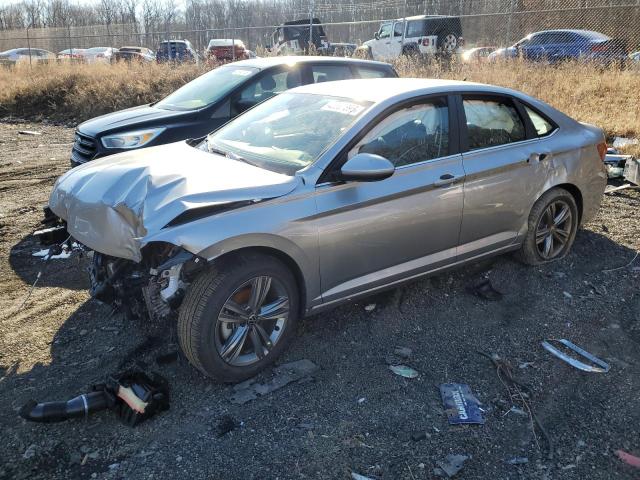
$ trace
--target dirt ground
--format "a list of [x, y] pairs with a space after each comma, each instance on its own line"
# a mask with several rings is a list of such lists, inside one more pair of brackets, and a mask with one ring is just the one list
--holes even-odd
[[[0, 129], [0, 432], [0, 478], [60, 479], [71, 478], [348, 479], [353, 471], [376, 479], [432, 479], [438, 461], [453, 453], [470, 456], [457, 477], [473, 479], [612, 479], [638, 478], [640, 471], [622, 462], [614, 453], [618, 448], [640, 456], [640, 259], [625, 267], [640, 249], [640, 193], [631, 191], [606, 196], [598, 217], [579, 231], [572, 253], [560, 262], [539, 268], [524, 267], [509, 256], [428, 279], [303, 321], [294, 342], [279, 363], [307, 358], [321, 367], [310, 380], [297, 382], [243, 405], [232, 404], [233, 386], [212, 384], [179, 356], [175, 361], [158, 365], [157, 356], [177, 350], [173, 325], [159, 332], [108, 314], [110, 309], [88, 298], [85, 259], [52, 260], [24, 306], [20, 308], [43, 262], [31, 254], [40, 248], [32, 238], [54, 179], [67, 169], [73, 130], [44, 124], [1, 124]], [[103, 412], [84, 420], [45, 425], [24, 422], [16, 413], [27, 400], [63, 400], [84, 392], [110, 374], [134, 365], [161, 373], [171, 384], [171, 409], [132, 429], [120, 423], [112, 412]], [[438, 385], [449, 382], [467, 383], [485, 406], [485, 425], [449, 427], [440, 399]], [[609, 373], [585, 373], [570, 367], [540, 347], [544, 338], [567, 338], [611, 364]], [[530, 417], [509, 410], [523, 403], [511, 398], [490, 360], [479, 353], [496, 354], [510, 362], [528, 398], [527, 403], [545, 430], [532, 429]], [[395, 376], [386, 365], [398, 345], [413, 350], [405, 363], [421, 373], [417, 379]], [[468, 293], [465, 287], [487, 275], [505, 298], [489, 303]], [[228, 415], [239, 425], [236, 429], [219, 437], [218, 424]], [[38, 130], [42, 135], [21, 135], [17, 130]], [[525, 456], [528, 462], [512, 465], [508, 460]], [[270, 369], [261, 376], [267, 380], [274, 374]], [[423, 440], [411, 439], [422, 431]]]

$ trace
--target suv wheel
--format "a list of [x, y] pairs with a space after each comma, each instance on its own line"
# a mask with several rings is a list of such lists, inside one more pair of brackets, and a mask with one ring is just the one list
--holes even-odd
[[531, 265], [538, 265], [563, 258], [569, 251], [575, 239], [578, 225], [578, 210], [574, 197], [567, 191], [561, 188], [556, 188], [547, 192], [535, 203], [529, 216], [527, 233], [518, 256], [525, 263]]
[[457, 36], [453, 33], [449, 32], [438, 36], [438, 49], [443, 52], [450, 54], [455, 52], [458, 46], [458, 40]]
[[254, 376], [277, 358], [291, 339], [295, 328], [299, 303], [297, 285], [294, 277], [287, 267], [275, 258], [260, 254], [251, 254], [234, 258], [234, 262], [226, 262], [218, 268], [205, 271], [192, 283], [179, 312], [178, 331], [181, 348], [191, 363], [206, 375], [221, 382], [238, 382]]

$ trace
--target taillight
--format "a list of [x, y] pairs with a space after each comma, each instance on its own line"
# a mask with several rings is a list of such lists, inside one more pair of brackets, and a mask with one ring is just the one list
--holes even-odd
[[603, 43], [598, 43], [600, 44], [596, 44], [592, 45], [591, 50], [593, 52], [604, 52], [608, 50], [608, 49], [607, 45]]
[[422, 45], [425, 46], [429, 46], [429, 39], [430, 38], [426, 37], [422, 39]]
[[604, 162], [607, 152], [607, 144], [606, 142], [602, 142], [597, 145], [597, 149], [600, 157], [603, 162]]

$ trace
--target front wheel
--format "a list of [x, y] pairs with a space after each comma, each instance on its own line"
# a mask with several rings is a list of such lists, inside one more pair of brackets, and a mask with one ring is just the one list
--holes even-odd
[[289, 269], [275, 258], [259, 253], [235, 257], [232, 262], [226, 262], [217, 268], [203, 272], [191, 285], [179, 313], [178, 328], [180, 344], [189, 361], [207, 376], [222, 382], [238, 382], [254, 376], [277, 358], [291, 339], [297, 322], [299, 301], [296, 281]]
[[528, 219], [528, 231], [518, 255], [523, 262], [530, 265], [539, 265], [563, 258], [569, 251], [575, 239], [579, 220], [576, 202], [572, 194], [561, 188], [555, 188], [545, 193], [534, 205]]

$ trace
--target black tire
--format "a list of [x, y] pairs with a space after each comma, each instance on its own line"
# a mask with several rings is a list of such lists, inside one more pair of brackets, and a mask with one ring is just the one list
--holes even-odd
[[[516, 255], [521, 262], [530, 265], [539, 265], [558, 260], [566, 256], [574, 242], [579, 221], [579, 215], [576, 201], [572, 194], [563, 188], [555, 188], [548, 191], [541, 196], [534, 205], [529, 215], [527, 232], [521, 248]], [[545, 248], [542, 244], [540, 247], [537, 241], [540, 237], [538, 228], [544, 220], [543, 217], [552, 204], [558, 204], [568, 206], [571, 216], [571, 223], [565, 244], [559, 246], [557, 253], [547, 259], [540, 250]]]
[[[292, 338], [296, 329], [299, 309], [299, 297], [297, 285], [294, 275], [285, 265], [274, 257], [257, 253], [237, 255], [215, 267], [211, 267], [201, 273], [191, 285], [181, 306], [178, 319], [178, 335], [181, 348], [190, 362], [204, 374], [219, 382], [239, 382], [254, 376], [270, 364], [280, 355]], [[260, 276], [269, 276], [278, 280], [279, 284], [283, 286], [289, 298], [289, 314], [282, 333], [267, 355], [250, 365], [238, 366], [227, 363], [220, 354], [214, 338], [220, 313], [225, 304], [239, 287], [251, 279]]]

